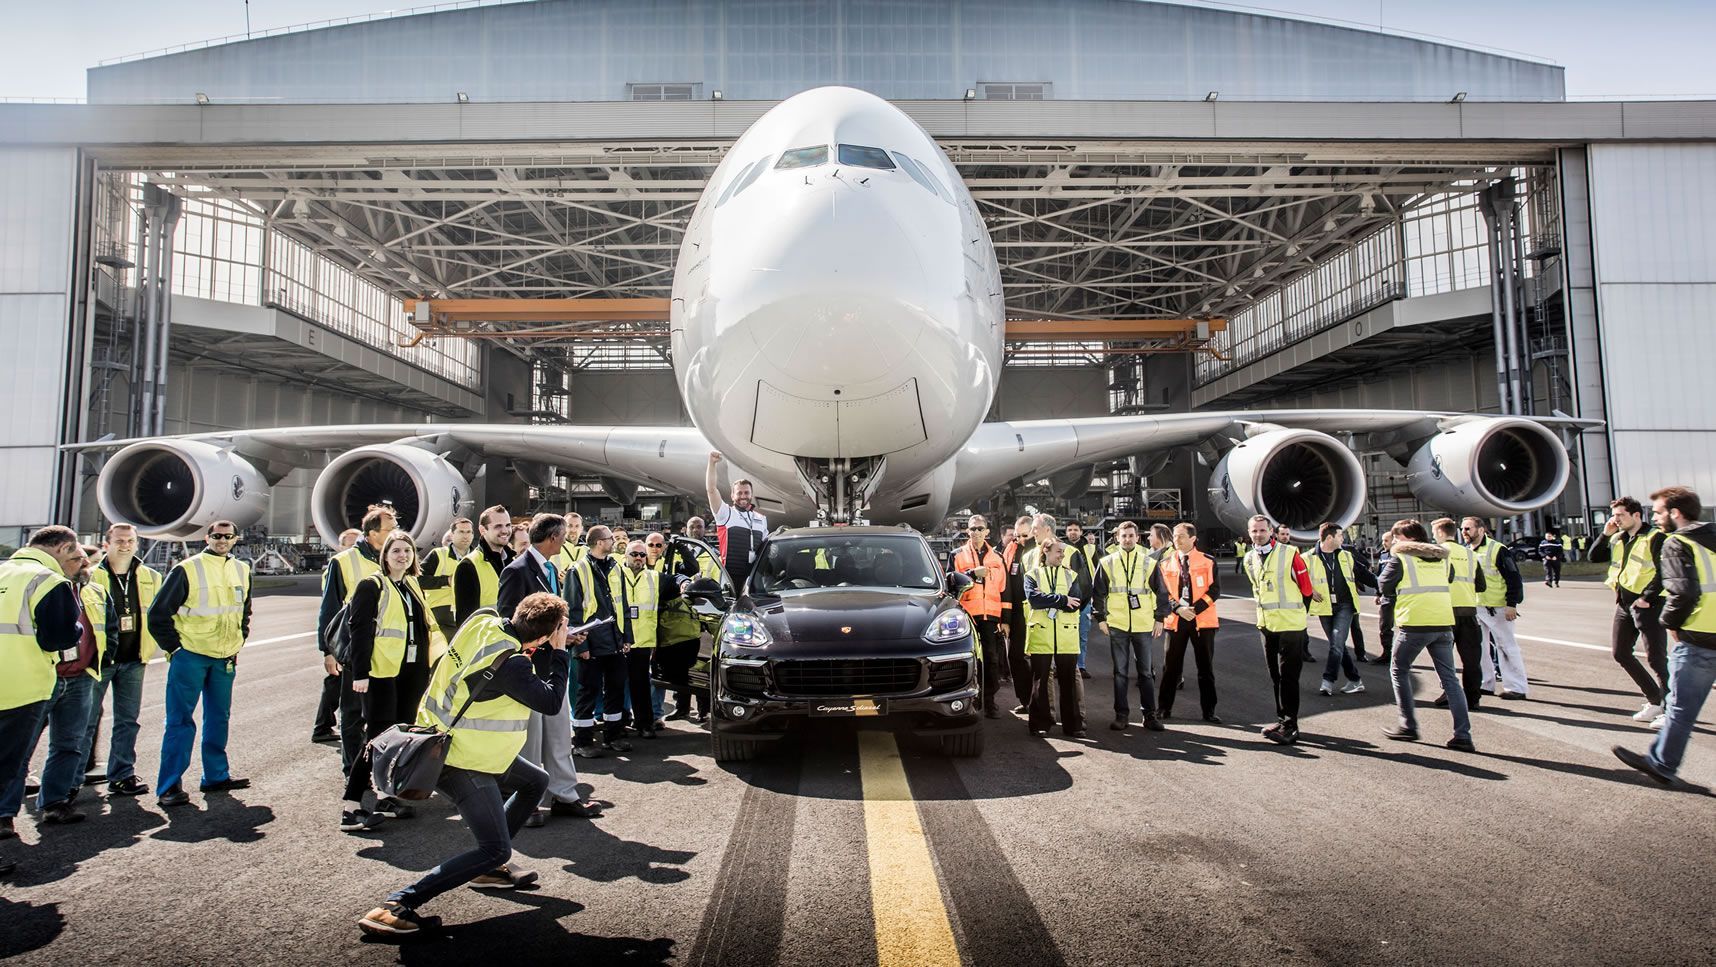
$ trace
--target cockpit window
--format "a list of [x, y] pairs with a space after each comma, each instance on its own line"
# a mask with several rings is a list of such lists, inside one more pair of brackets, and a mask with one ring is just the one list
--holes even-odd
[[898, 162], [900, 168], [922, 187], [939, 198], [946, 200], [937, 184], [918, 162], [908, 156], [894, 151], [893, 156]]
[[817, 145], [789, 150], [783, 154], [776, 166], [777, 170], [807, 168], [821, 165], [827, 162], [829, 153], [827, 145]]
[[879, 148], [859, 145], [841, 144], [838, 147], [838, 159], [841, 164], [846, 165], [886, 170], [892, 170], [897, 167], [889, 157], [887, 152]]
[[730, 185], [716, 204], [719, 207], [742, 192], [754, 182], [769, 166], [771, 158], [765, 157], [755, 162], [741, 173]]

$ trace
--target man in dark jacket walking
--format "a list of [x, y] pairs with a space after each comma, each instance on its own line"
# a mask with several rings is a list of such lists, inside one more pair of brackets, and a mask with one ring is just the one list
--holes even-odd
[[1716, 596], [1705, 591], [1716, 582], [1716, 531], [1701, 520], [1702, 506], [1698, 495], [1688, 488], [1675, 486], [1652, 493], [1654, 523], [1671, 536], [1663, 545], [1661, 576], [1665, 597], [1661, 620], [1675, 642], [1669, 657], [1670, 679], [1665, 722], [1649, 751], [1642, 755], [1616, 745], [1612, 751], [1622, 761], [1666, 785], [1674, 785], [1696, 720], [1716, 681]]

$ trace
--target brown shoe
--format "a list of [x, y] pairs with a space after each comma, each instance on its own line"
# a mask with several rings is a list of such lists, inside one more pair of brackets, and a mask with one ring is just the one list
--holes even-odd
[[514, 871], [508, 866], [503, 866], [491, 872], [477, 877], [468, 884], [475, 888], [502, 889], [522, 889], [530, 887], [536, 883], [538, 875], [531, 871]]
[[413, 935], [421, 931], [428, 924], [411, 909], [392, 900], [371, 910], [357, 922], [363, 931], [371, 934], [399, 936]]

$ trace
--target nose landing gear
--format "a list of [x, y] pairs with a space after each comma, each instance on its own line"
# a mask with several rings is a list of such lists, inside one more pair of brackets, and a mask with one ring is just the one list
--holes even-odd
[[886, 457], [838, 458], [814, 458], [800, 457], [795, 460], [806, 493], [815, 503], [818, 508], [814, 526], [829, 526], [843, 524], [861, 525], [869, 523], [864, 514], [870, 500], [882, 478], [886, 464]]

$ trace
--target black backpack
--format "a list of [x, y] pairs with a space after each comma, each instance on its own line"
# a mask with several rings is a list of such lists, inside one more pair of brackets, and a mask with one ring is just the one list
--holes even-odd
[[[349, 663], [351, 656], [351, 598], [349, 598], [323, 628], [323, 640], [327, 645], [336, 662], [343, 668]], [[364, 580], [382, 580], [381, 575], [372, 575]], [[379, 624], [381, 608], [377, 607], [377, 623]], [[352, 597], [355, 598], [355, 588]]]

